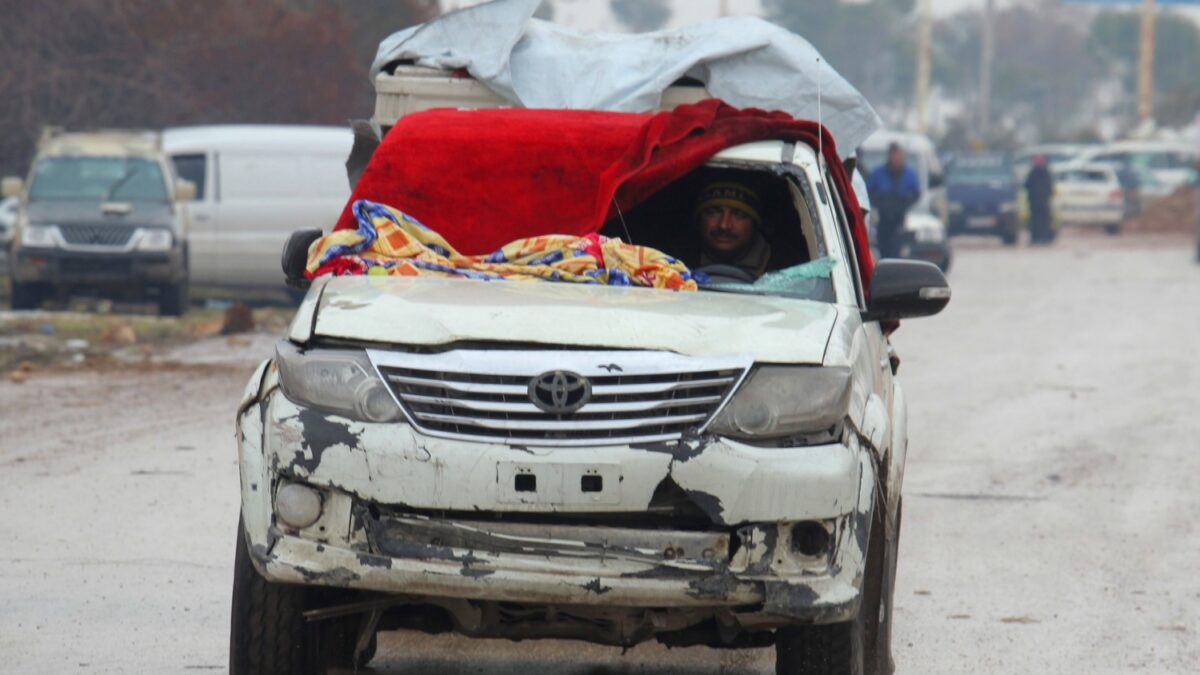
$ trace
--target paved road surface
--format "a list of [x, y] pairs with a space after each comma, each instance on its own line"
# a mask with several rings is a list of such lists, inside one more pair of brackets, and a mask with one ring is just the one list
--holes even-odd
[[[901, 673], [1013, 673], [1196, 672], [1200, 659], [1200, 413], [1200, 274], [1187, 243], [1075, 236], [1053, 248], [1008, 250], [984, 242], [960, 244], [952, 277], [956, 299], [940, 318], [907, 323], [896, 337], [911, 408], [912, 445], [907, 472], [895, 649]], [[237, 494], [231, 411], [256, 354], [220, 366], [202, 344], [186, 357], [209, 356], [206, 364], [177, 370], [34, 377], [23, 385], [0, 383], [0, 651], [0, 672], [188, 673], [224, 670]], [[771, 672], [770, 650], [736, 653], [642, 646], [627, 652], [570, 642], [518, 643], [391, 633], [383, 638], [374, 673], [560, 673], [755, 674]]]

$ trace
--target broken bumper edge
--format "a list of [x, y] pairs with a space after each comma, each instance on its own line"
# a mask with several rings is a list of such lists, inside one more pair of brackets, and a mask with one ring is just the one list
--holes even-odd
[[[597, 576], [564, 574], [530, 569], [493, 569], [488, 557], [476, 558], [465, 549], [449, 560], [409, 559], [372, 555], [282, 534], [271, 547], [252, 546], [252, 557], [259, 572], [271, 582], [335, 587], [409, 596], [540, 604], [584, 605], [629, 608], [692, 608], [751, 607], [792, 622], [827, 623], [849, 620], [857, 612], [860, 595], [851, 569], [834, 575], [763, 579], [741, 579], [730, 573], [628, 576]], [[463, 559], [475, 561], [464, 565]]]

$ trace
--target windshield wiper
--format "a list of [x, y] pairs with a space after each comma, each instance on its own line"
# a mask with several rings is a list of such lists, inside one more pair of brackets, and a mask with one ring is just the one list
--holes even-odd
[[112, 199], [112, 195], [141, 170], [141, 166], [134, 166], [126, 171], [121, 177], [107, 188], [102, 201], [107, 202]]

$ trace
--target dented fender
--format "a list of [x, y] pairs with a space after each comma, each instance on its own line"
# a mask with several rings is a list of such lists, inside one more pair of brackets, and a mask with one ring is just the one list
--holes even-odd
[[266, 359], [258, 366], [249, 380], [237, 410], [237, 439], [243, 527], [254, 558], [258, 560], [268, 547], [268, 534], [271, 518], [271, 508], [272, 478], [265, 461], [266, 456], [263, 448], [265, 411], [264, 397], [269, 393], [268, 374], [275, 372], [272, 359]]
[[907, 420], [907, 407], [906, 396], [898, 382], [894, 387], [892, 410], [893, 425], [891, 442], [886, 463], [887, 467], [885, 493], [886, 498], [887, 538], [890, 542], [895, 538], [902, 490], [908, 445]]

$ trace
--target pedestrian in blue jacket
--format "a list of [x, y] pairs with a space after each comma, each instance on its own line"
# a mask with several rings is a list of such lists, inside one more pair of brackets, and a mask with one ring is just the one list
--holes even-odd
[[878, 215], [876, 234], [876, 241], [881, 258], [898, 258], [903, 238], [905, 217], [909, 209], [918, 201], [921, 191], [919, 180], [915, 171], [907, 166], [905, 154], [899, 143], [892, 143], [888, 148], [886, 163], [872, 171], [867, 180], [867, 188], [872, 208]]

